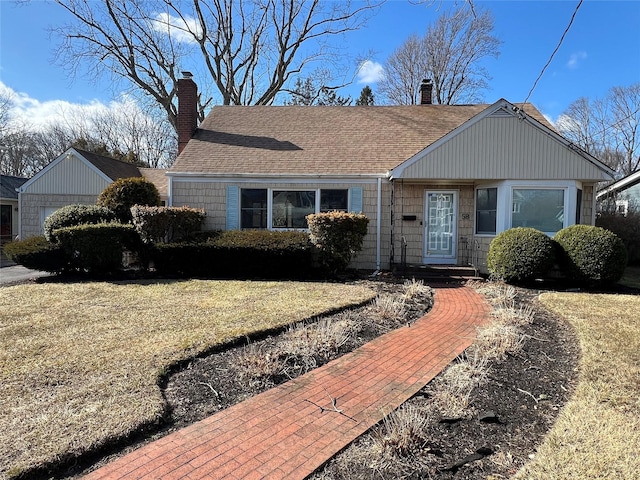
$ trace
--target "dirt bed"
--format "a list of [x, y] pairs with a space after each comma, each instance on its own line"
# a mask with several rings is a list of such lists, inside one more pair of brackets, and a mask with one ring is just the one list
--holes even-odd
[[[545, 311], [536, 301], [537, 292], [521, 289], [518, 295], [519, 304], [533, 306], [536, 312], [534, 322], [526, 328], [524, 345], [520, 352], [492, 365], [488, 380], [473, 391], [471, 402], [474, 415], [468, 418], [435, 418], [427, 425], [429, 441], [423, 445], [424, 452], [409, 478], [507, 478], [529, 459], [572, 392], [577, 373], [578, 348], [575, 339], [566, 325]], [[304, 372], [304, 368], [292, 368], [284, 375], [249, 382], [236, 370], [246, 346], [238, 346], [187, 362], [181, 369], [169, 375], [162, 386], [168, 404], [166, 420], [153, 431], [140, 432], [108, 449], [83, 458], [73, 465], [64, 466], [52, 476], [50, 472], [40, 478], [77, 478], [139, 447], [259, 393]], [[431, 308], [431, 296], [406, 301], [403, 319], [372, 320], [372, 304], [354, 309], [348, 314], [358, 319], [358, 331], [331, 357], [324, 356], [312, 359], [315, 367], [356, 348], [391, 329], [401, 327], [418, 319]], [[349, 476], [343, 475], [344, 466], [349, 464], [349, 450], [368, 439], [364, 436], [335, 459], [329, 462], [316, 478], [370, 479], [371, 471], [356, 464], [348, 466]], [[388, 278], [381, 281], [361, 280], [385, 296], [402, 295], [403, 282]], [[283, 340], [284, 333], [251, 342], [251, 348], [267, 352]], [[432, 382], [408, 402], [417, 405], [428, 403], [434, 387]]]

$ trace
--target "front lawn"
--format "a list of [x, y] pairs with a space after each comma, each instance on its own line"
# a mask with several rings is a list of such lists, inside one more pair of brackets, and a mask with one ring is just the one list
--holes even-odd
[[535, 479], [556, 480], [572, 478], [581, 479], [636, 479], [640, 470], [640, 360], [640, 296], [627, 295], [548, 293], [540, 297], [541, 302], [551, 311], [567, 320], [574, 328], [580, 341], [581, 351], [579, 382], [573, 397], [563, 409], [556, 424], [539, 449], [533, 462], [526, 466], [515, 478], [522, 479]]
[[165, 405], [157, 380], [171, 364], [198, 354], [216, 345], [253, 333], [303, 320], [336, 308], [361, 303], [374, 297], [376, 293], [366, 287], [338, 284], [292, 282], [267, 282], [191, 280], [187, 281], [53, 283], [19, 285], [0, 288], [0, 478], [14, 476], [27, 469], [90, 450], [139, 428], [159, 421], [165, 412]]

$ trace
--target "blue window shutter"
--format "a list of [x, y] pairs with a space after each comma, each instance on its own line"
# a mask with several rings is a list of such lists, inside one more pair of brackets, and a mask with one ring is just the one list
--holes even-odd
[[349, 189], [349, 198], [350, 212], [361, 213], [363, 209], [363, 187], [353, 187]]
[[239, 216], [239, 212], [240, 190], [238, 186], [227, 186], [226, 215], [226, 230], [236, 230], [240, 228]]

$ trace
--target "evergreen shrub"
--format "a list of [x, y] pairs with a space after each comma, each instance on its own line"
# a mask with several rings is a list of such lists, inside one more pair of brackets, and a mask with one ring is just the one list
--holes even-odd
[[97, 201], [97, 205], [109, 208], [115, 213], [118, 220], [122, 223], [132, 223], [131, 207], [135, 205], [158, 206], [161, 204], [160, 195], [155, 185], [144, 177], [131, 177], [118, 179], [105, 188], [99, 196]]
[[560, 264], [564, 274], [569, 278], [577, 282], [594, 286], [603, 286], [617, 282], [622, 276], [627, 264], [627, 253], [624, 244], [620, 238], [612, 232], [600, 227], [585, 225], [574, 225], [561, 230], [553, 238], [562, 249]]
[[27, 268], [54, 273], [58, 273], [63, 272], [69, 269], [69, 259], [61, 246], [51, 243], [43, 236], [36, 236], [22, 240], [14, 241], [4, 246], [4, 252], [10, 260]]
[[168, 243], [188, 239], [201, 230], [206, 214], [203, 209], [196, 209], [185, 206], [181, 207], [163, 207], [153, 206], [135, 205], [131, 208], [132, 222], [144, 243]]
[[324, 268], [333, 273], [338, 273], [346, 270], [354, 256], [361, 251], [367, 230], [369, 219], [363, 214], [350, 213], [335, 211], [326, 213], [312, 214], [307, 216], [310, 233], [310, 241], [320, 250], [320, 260]]
[[71, 259], [72, 266], [81, 272], [87, 272], [93, 274], [104, 274], [117, 272], [123, 268], [123, 255], [125, 250], [136, 251], [139, 239], [133, 226], [116, 223], [109, 224], [83, 225], [62, 228], [54, 231], [60, 245], [64, 250], [67, 257]]
[[156, 244], [153, 248], [152, 259], [157, 273], [169, 275], [246, 278], [304, 278], [314, 275], [313, 260], [314, 249], [305, 232], [289, 231], [246, 230], [244, 231], [225, 231], [214, 234], [207, 232], [205, 241], [180, 242], [168, 244]]
[[43, 226], [45, 238], [49, 241], [55, 243], [56, 240], [54, 231], [61, 228], [87, 224], [94, 224], [114, 222], [116, 219], [114, 212], [107, 208], [94, 205], [86, 205], [76, 204], [62, 207], [49, 216], [45, 221]]
[[626, 215], [622, 215], [613, 213], [600, 213], [596, 219], [596, 226], [604, 228], [616, 234], [622, 241], [626, 248], [628, 256], [628, 263], [631, 265], [640, 265], [640, 211], [629, 211]]
[[555, 259], [555, 250], [553, 242], [548, 236], [536, 229], [528, 227], [515, 227], [500, 233], [491, 242], [487, 259], [489, 273], [493, 276], [508, 282], [526, 282], [542, 276], [553, 266]]

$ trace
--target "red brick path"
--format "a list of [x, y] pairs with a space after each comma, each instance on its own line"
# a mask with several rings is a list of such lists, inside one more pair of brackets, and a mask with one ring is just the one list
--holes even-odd
[[[423, 387], [472, 343], [478, 325], [486, 319], [489, 309], [480, 296], [468, 287], [436, 288], [435, 304], [430, 312], [412, 325], [393, 331], [326, 365], [147, 445], [89, 474], [85, 479], [189, 479], [235, 480], [240, 479], [303, 479]], [[337, 407], [344, 415], [333, 411], [330, 396], [337, 399]], [[310, 401], [327, 408], [324, 413]]]

